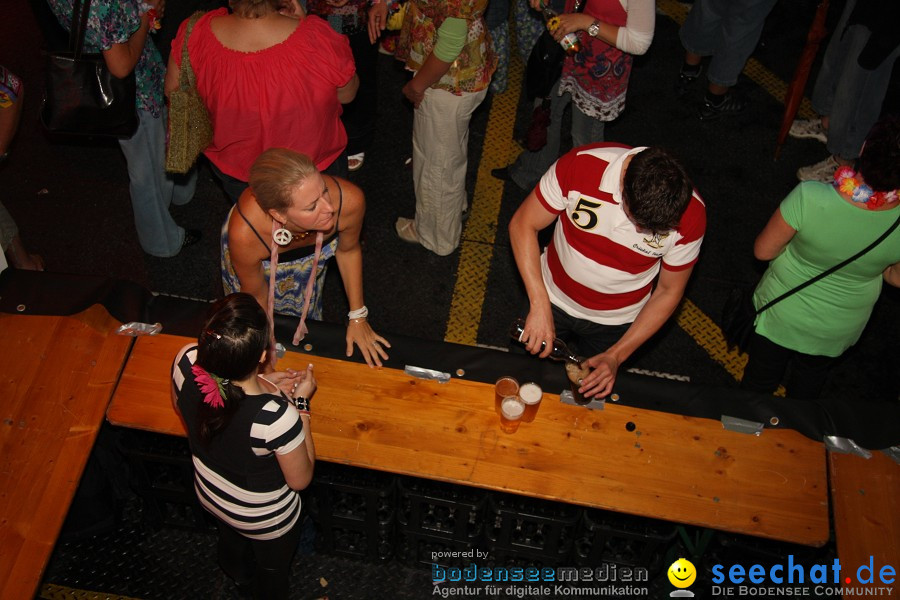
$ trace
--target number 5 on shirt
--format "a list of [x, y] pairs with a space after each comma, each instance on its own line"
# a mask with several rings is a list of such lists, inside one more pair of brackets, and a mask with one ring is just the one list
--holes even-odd
[[577, 227], [583, 230], [591, 230], [596, 226], [599, 220], [596, 211], [601, 205], [601, 203], [587, 200], [583, 197], [580, 197], [577, 204], [573, 210], [571, 218]]

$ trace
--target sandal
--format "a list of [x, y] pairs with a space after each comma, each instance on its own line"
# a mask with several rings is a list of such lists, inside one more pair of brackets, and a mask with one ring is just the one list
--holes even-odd
[[395, 224], [395, 229], [400, 239], [405, 242], [412, 244], [420, 244], [415, 227], [415, 223], [414, 219], [399, 217]]
[[356, 154], [350, 155], [348, 157], [348, 169], [350, 172], [354, 172], [360, 169], [363, 165], [365, 156], [365, 152], [361, 152]]

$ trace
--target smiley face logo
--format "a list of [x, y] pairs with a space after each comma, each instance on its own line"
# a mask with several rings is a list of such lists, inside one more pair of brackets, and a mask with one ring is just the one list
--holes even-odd
[[667, 572], [668, 578], [671, 584], [677, 588], [686, 588], [693, 584], [696, 578], [697, 571], [691, 562], [683, 558], [678, 558], [669, 568]]

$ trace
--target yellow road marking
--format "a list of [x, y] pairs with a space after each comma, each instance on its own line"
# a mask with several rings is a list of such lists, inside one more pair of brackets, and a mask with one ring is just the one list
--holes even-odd
[[740, 380], [748, 359], [747, 354], [728, 349], [721, 329], [715, 322], [690, 300], [685, 298], [675, 316], [677, 324], [687, 333], [705, 350], [712, 360], [722, 365], [728, 373], [736, 379]]
[[470, 345], [476, 345], [497, 229], [504, 183], [490, 175], [491, 169], [506, 166], [520, 151], [519, 145], [513, 141], [513, 130], [522, 87], [523, 67], [516, 50], [514, 36], [510, 35], [510, 59], [508, 84], [505, 92], [494, 96], [485, 133], [484, 146], [476, 177], [475, 190], [469, 216], [464, 228], [460, 245], [460, 256], [447, 325], [445, 332], [445, 341]]

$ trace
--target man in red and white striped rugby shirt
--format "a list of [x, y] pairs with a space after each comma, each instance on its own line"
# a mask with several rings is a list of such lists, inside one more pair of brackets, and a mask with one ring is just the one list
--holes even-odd
[[[606, 396], [612, 389], [619, 365], [666, 322], [680, 302], [699, 252], [706, 225], [705, 206], [679, 162], [662, 149], [600, 143], [572, 149], [552, 166], [513, 216], [509, 228], [513, 252], [531, 304], [521, 340], [530, 353], [548, 356], [554, 336], [576, 343], [592, 372], [585, 377], [580, 391], [586, 396]], [[542, 255], [538, 240], [538, 233], [556, 221], [553, 238]]]

